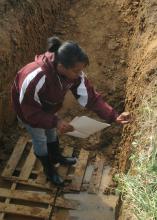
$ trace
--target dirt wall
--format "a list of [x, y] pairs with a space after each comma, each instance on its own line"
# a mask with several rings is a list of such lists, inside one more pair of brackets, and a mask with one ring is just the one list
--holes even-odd
[[55, 34], [54, 30], [56, 22], [59, 18], [61, 21], [65, 10], [68, 6], [69, 1], [63, 0], [49, 0], [45, 1], [39, 0], [38, 1], [32, 0], [2, 0], [0, 3], [0, 40], [1, 44], [0, 55], [0, 116], [0, 130], [1, 130], [11, 124], [14, 118], [14, 116], [10, 100], [10, 88], [14, 77], [18, 69], [28, 62], [32, 61], [35, 55], [44, 51], [46, 46], [45, 39], [49, 36]]
[[157, 26], [156, 22], [157, 18], [156, 12], [157, 8], [157, 2], [152, 0], [147, 0], [139, 2], [136, 6], [136, 17], [135, 15], [135, 11], [131, 10], [131, 3], [127, 2], [128, 4], [123, 5], [123, 10], [127, 11], [127, 8], [129, 8], [129, 13], [130, 13], [128, 17], [134, 16], [134, 24], [132, 30], [132, 35], [128, 52], [129, 60], [127, 73], [128, 75], [128, 79], [126, 87], [126, 93], [125, 108], [132, 113], [133, 122], [129, 126], [124, 127], [123, 132], [123, 139], [121, 143], [121, 147], [122, 147], [119, 159], [120, 159], [119, 166], [123, 171], [126, 170], [126, 164], [127, 156], [131, 149], [131, 141], [132, 143], [134, 133], [137, 131], [138, 114], [139, 114], [138, 110], [137, 110], [141, 103], [143, 95], [144, 95], [149, 85], [156, 75], [157, 62], [157, 55], [156, 57], [157, 49], [157, 45], [156, 36]]
[[[128, 159], [132, 150], [132, 143], [135, 137], [134, 136], [139, 130], [138, 124], [139, 118], [141, 102], [143, 97], [146, 93], [147, 89], [152, 81], [156, 79], [157, 71], [157, 42], [156, 38], [157, 28], [157, 2], [154, 0], [146, 0], [142, 1], [127, 1], [123, 2], [121, 9], [127, 18], [129, 22], [133, 22], [133, 26], [131, 30], [131, 35], [130, 46], [128, 52], [129, 59], [128, 68], [128, 79], [126, 87], [126, 99], [125, 103], [126, 109], [132, 113], [133, 121], [130, 125], [124, 127], [122, 140], [120, 144], [119, 163], [119, 171], [126, 172], [130, 167], [130, 163]], [[128, 216], [124, 215], [124, 211], [122, 207], [120, 214], [120, 220], [128, 219]]]

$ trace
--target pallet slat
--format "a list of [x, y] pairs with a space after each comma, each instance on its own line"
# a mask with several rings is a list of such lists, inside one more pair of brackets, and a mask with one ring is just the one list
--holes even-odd
[[102, 158], [99, 156], [97, 156], [96, 159], [94, 166], [94, 168], [90, 182], [89, 188], [88, 189], [88, 193], [95, 194], [98, 192], [100, 185], [102, 177], [103, 170], [104, 166], [104, 158]]
[[78, 159], [78, 160], [75, 170], [73, 179], [72, 180], [72, 184], [69, 188], [72, 190], [76, 191], [80, 191], [81, 187], [85, 172], [87, 165], [88, 160], [89, 152], [83, 149], [82, 148]]
[[[52, 205], [54, 201], [55, 197], [56, 196], [45, 194], [47, 193], [39, 192], [33, 192], [22, 190], [14, 190], [2, 188], [0, 188], [0, 197], [8, 198], [12, 199], [16, 199], [26, 201], [36, 202], [39, 203], [51, 204]], [[71, 200], [66, 199], [61, 197], [58, 197], [56, 201], [55, 206], [58, 207], [70, 209], [76, 209], [79, 204], [77, 201]]]
[[27, 216], [33, 217], [40, 218], [48, 219], [50, 212], [50, 210], [43, 208], [34, 207], [30, 207], [22, 205], [9, 204], [1, 203], [0, 201], [0, 212], [8, 213], [13, 214]]
[[57, 210], [54, 215], [55, 216], [52, 216], [51, 220], [64, 220], [62, 219], [66, 220], [70, 220], [69, 212], [67, 210], [61, 209], [63, 210]]
[[43, 168], [38, 174], [36, 181], [37, 184], [45, 185], [47, 183], [47, 179], [44, 173], [43, 172]]
[[53, 185], [49, 182], [48, 181], [45, 185], [37, 183], [36, 184], [36, 180], [29, 179], [27, 180], [22, 180], [17, 177], [13, 177], [15, 176], [11, 177], [5, 177], [5, 181], [6, 180], [10, 181], [16, 184], [20, 184], [29, 186], [36, 187], [38, 188], [51, 190], [51, 193], [55, 193], [56, 191], [56, 190]]
[[36, 158], [33, 151], [33, 147], [32, 147], [23, 166], [21, 170], [20, 176], [19, 177], [20, 179], [24, 179], [24, 180], [28, 179], [34, 166], [36, 159]]
[[[4, 211], [3, 213], [0, 214], [0, 220], [3, 220], [5, 215]], [[13, 183], [11, 186], [11, 190], [14, 190], [16, 187], [16, 183]], [[6, 198], [5, 203], [5, 204], [9, 204], [10, 202], [10, 198]]]
[[54, 201], [54, 197], [44, 193], [40, 192], [33, 192], [22, 190], [14, 190], [2, 188], [0, 188], [0, 197], [10, 198], [13, 199], [17, 199], [26, 201], [37, 202], [41, 203], [52, 204]]
[[57, 197], [55, 204], [56, 207], [65, 208], [70, 209], [74, 209], [72, 210], [77, 209], [78, 205], [79, 207], [79, 202], [78, 201], [66, 199], [61, 197]]
[[11, 177], [19, 161], [24, 150], [27, 143], [28, 137], [20, 137], [17, 143], [9, 160], [3, 172], [2, 171], [2, 176], [5, 177]]

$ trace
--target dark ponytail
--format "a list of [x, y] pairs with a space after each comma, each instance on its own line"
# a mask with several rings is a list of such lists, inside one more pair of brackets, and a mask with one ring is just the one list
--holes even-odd
[[61, 40], [57, 37], [55, 36], [48, 38], [47, 41], [47, 46], [48, 44], [47, 49], [50, 53], [51, 52], [57, 53], [57, 52], [59, 48], [62, 44]]
[[47, 41], [48, 45], [47, 49], [49, 52], [53, 52], [56, 54], [55, 58], [55, 62], [57, 63], [61, 63], [66, 68], [70, 68], [74, 66], [75, 66], [76, 63], [80, 62], [86, 64], [84, 65], [89, 65], [89, 59], [86, 53], [85, 52], [76, 42], [68, 41], [62, 43], [62, 42], [58, 37], [54, 36], [49, 38], [48, 39]]
[[80, 62], [86, 64], [84, 65], [89, 65], [89, 59], [87, 55], [83, 49], [75, 42], [69, 41], [65, 42], [59, 47], [57, 54], [57, 59], [56, 57], [57, 62], [63, 64], [63, 65], [65, 68], [69, 68], [74, 67], [76, 63]]

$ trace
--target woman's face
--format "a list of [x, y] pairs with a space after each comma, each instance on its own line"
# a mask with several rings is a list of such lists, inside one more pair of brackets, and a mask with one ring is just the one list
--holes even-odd
[[65, 68], [62, 64], [59, 63], [57, 66], [57, 69], [59, 73], [60, 74], [65, 76], [69, 79], [73, 79], [71, 80], [76, 79], [81, 75], [81, 73], [85, 67], [86, 65], [83, 63], [77, 62], [79, 63], [76, 63], [74, 67], [69, 68]]

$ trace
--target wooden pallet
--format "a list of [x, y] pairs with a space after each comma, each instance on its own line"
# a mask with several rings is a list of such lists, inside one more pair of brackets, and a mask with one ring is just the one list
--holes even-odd
[[[43, 173], [40, 162], [34, 155], [32, 145], [28, 137], [20, 137], [15, 147], [5, 168], [2, 173], [3, 185], [0, 184], [0, 220], [7, 219], [6, 217], [9, 213], [9, 215], [25, 216], [28, 220], [33, 218], [38, 219], [43, 219], [58, 220], [62, 219], [63, 213], [65, 212], [68, 214], [65, 214], [67, 220], [70, 220], [71, 218], [66, 210], [71, 209], [77, 209], [78, 205], [79, 205], [77, 201], [65, 199], [63, 195], [66, 192], [75, 192], [79, 193], [81, 190], [86, 170], [88, 163], [89, 152], [83, 149], [81, 149], [76, 166], [73, 169], [73, 174], [69, 173], [69, 167], [65, 166], [60, 166], [58, 169], [59, 174], [65, 179], [71, 179], [71, 184], [61, 190], [56, 187], [48, 181]], [[95, 163], [95, 168], [91, 177], [91, 180], [87, 191], [90, 193], [97, 193], [100, 184], [104, 161], [101, 157], [101, 160], [97, 155]], [[71, 156], [73, 153], [73, 148], [65, 147], [63, 152], [65, 156]], [[60, 196], [60, 192], [62, 192], [62, 196]]]
[[[4, 187], [0, 187], [0, 199], [4, 202], [0, 202], [0, 219], [4, 219], [5, 215], [8, 213], [17, 215], [21, 215], [29, 217], [33, 217], [43, 219], [50, 219], [50, 217], [53, 212], [53, 208], [56, 207], [67, 209], [75, 209], [79, 204], [75, 201], [70, 201], [61, 196], [57, 196], [58, 188], [56, 187], [48, 181], [43, 173], [39, 162], [34, 155], [32, 145], [27, 137], [20, 137], [6, 166], [2, 173], [2, 177], [5, 181], [11, 183], [9, 188]], [[68, 155], [73, 153], [72, 148], [66, 148], [64, 153]], [[68, 169], [67, 167], [62, 167], [62, 173], [65, 177]]]
[[[49, 182], [41, 184], [37, 180], [40, 173], [40, 170], [33, 170], [35, 163], [39, 163], [36, 158], [33, 152], [33, 149], [29, 140], [28, 137], [20, 137], [15, 147], [7, 164], [3, 172], [2, 173], [2, 177], [9, 180], [14, 182], [32, 186], [42, 188], [46, 188], [52, 190], [54, 189], [52, 185]], [[33, 174], [35, 175], [35, 178], [31, 178], [32, 173]]]

